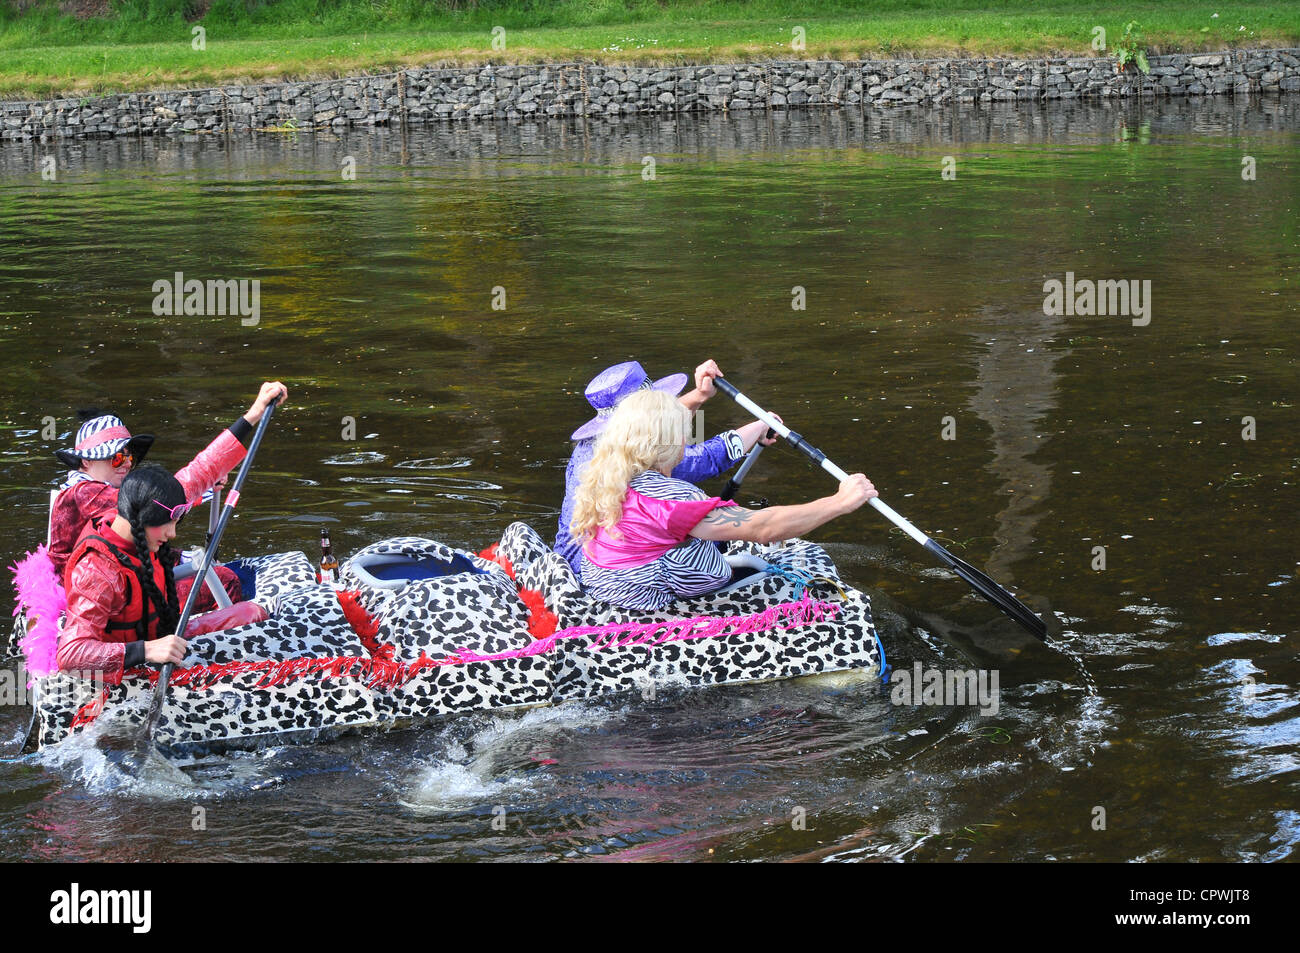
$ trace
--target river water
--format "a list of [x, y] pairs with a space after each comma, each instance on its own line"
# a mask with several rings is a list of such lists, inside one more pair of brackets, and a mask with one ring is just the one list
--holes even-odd
[[[1021, 632], [869, 509], [818, 530], [848, 581], [871, 594], [893, 666], [997, 671], [999, 708], [897, 704], [878, 682], [766, 684], [604, 700], [517, 715], [461, 717], [417, 731], [208, 758], [129, 778], [94, 736], [0, 764], [0, 860], [535, 859], [1275, 860], [1293, 858], [1300, 835], [1296, 553], [1300, 106], [1294, 99], [991, 110], [809, 113], [584, 124], [462, 126], [347, 134], [17, 145], [0, 148], [0, 328], [8, 365], [0, 389], [0, 561], [7, 565], [43, 538], [55, 446], [69, 446], [75, 408], [98, 402], [159, 439], [149, 458], [176, 469], [248, 404], [262, 378], [282, 378], [293, 391], [264, 445], [222, 555], [315, 548], [322, 523], [343, 555], [383, 537], [412, 531], [479, 550], [515, 518], [553, 532], [570, 432], [588, 416], [581, 389], [604, 366], [636, 357], [657, 377], [714, 357], [734, 381], [849, 469], [866, 471], [895, 509], [1040, 608], [1085, 670]], [[152, 284], [182, 271], [187, 278], [260, 280], [257, 324], [233, 316], [155, 316]], [[1136, 279], [1146, 315], [1044, 314], [1045, 281]], [[835, 487], [784, 447], [764, 454], [741, 496], [797, 503]], [[716, 432], [745, 419], [721, 397], [704, 407], [704, 429]], [[28, 709], [0, 711], [0, 741], [20, 736]]]

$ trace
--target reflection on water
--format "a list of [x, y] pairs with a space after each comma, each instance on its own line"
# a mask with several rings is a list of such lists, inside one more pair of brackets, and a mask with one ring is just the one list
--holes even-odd
[[1043, 415], [1056, 407], [1056, 363], [1069, 349], [1052, 348], [1065, 325], [1064, 318], [1045, 316], [1040, 312], [1019, 316], [983, 314], [982, 328], [968, 327], [969, 332], [986, 337], [987, 353], [977, 361], [978, 389], [967, 404], [972, 412], [989, 427], [993, 456], [985, 468], [1000, 479], [999, 495], [1008, 498], [997, 516], [996, 541], [986, 562], [986, 571], [1005, 585], [1015, 565], [1031, 554], [1037, 517], [1051, 494], [1051, 466], [1031, 459], [1041, 447]]
[[[657, 377], [715, 357], [730, 377], [850, 470], [864, 469], [901, 513], [1049, 613], [1096, 683], [1095, 691], [1068, 659], [1038, 645], [869, 511], [818, 531], [848, 580], [871, 593], [893, 665], [998, 669], [1000, 709], [893, 706], [887, 688], [854, 680], [748, 686], [446, 720], [420, 731], [177, 763], [155, 776], [125, 779], [103, 738], [1, 765], [0, 856], [18, 859], [307, 858], [909, 859], [1288, 859], [1297, 841], [1296, 491], [1295, 328], [1300, 127], [1295, 99], [1106, 104], [1057, 109], [803, 113], [586, 124], [470, 125], [363, 134], [15, 144], [0, 149], [0, 338], [12, 356], [0, 392], [0, 503], [6, 512], [5, 565], [44, 536], [47, 490], [60, 477], [50, 452], [71, 440], [75, 407], [98, 402], [159, 437], [150, 458], [177, 469], [249, 403], [261, 378], [284, 378], [293, 398], [271, 429], [224, 545], [227, 555], [312, 548], [326, 523], [337, 553], [410, 531], [479, 550], [516, 517], [553, 534], [570, 431], [590, 415], [581, 390], [599, 368], [636, 357]], [[1152, 281], [1152, 322], [1043, 315], [1043, 282], [1065, 274]], [[261, 319], [153, 316], [151, 284], [174, 276], [261, 281]], [[834, 490], [793, 452], [766, 453], [744, 493], [787, 503]], [[720, 399], [703, 410], [712, 431], [744, 422]], [[0, 739], [20, 735], [25, 712], [0, 711]], [[222, 815], [205, 833], [190, 826], [195, 804]], [[39, 178], [42, 155], [57, 157], [57, 181]], [[1257, 180], [1240, 179], [1241, 156], [1256, 158]]]

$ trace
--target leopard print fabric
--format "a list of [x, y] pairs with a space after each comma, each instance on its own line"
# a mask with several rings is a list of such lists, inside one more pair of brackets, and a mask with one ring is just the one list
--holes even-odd
[[[211, 750], [332, 737], [350, 731], [393, 727], [460, 712], [533, 706], [624, 691], [654, 692], [656, 686], [726, 684], [849, 669], [873, 670], [881, 664], [868, 597], [844, 586], [844, 599], [826, 582], [805, 584], [812, 598], [834, 600], [840, 609], [834, 619], [783, 630], [598, 649], [589, 639], [565, 639], [541, 654], [468, 662], [460, 654], [493, 655], [530, 646], [529, 613], [518, 588], [538, 590], [562, 629], [580, 625], [650, 623], [679, 618], [753, 615], [776, 603], [798, 601], [801, 579], [820, 577], [840, 582], [833, 563], [820, 547], [798, 540], [779, 545], [733, 544], [731, 551], [760, 555], [786, 574], [767, 574], [740, 588], [676, 602], [658, 615], [625, 610], [586, 597], [571, 570], [525, 523], [508, 526], [498, 550], [513, 564], [514, 580], [497, 564], [423, 537], [401, 537], [378, 542], [356, 554], [394, 554], [417, 560], [464, 558], [477, 571], [410, 582], [396, 589], [365, 586], [348, 561], [342, 572], [342, 587], [360, 590], [360, 600], [379, 622], [377, 659], [348, 623], [332, 587], [316, 583], [313, 566], [301, 552], [253, 559], [258, 601], [273, 599], [278, 611], [263, 622], [194, 638], [186, 665], [225, 666], [210, 684], [173, 684], [154, 738], [161, 747]], [[118, 686], [106, 686], [61, 673], [37, 681], [38, 743], [53, 744], [101, 717], [141, 724], [153, 689], [147, 672], [129, 672]], [[335, 671], [294, 668], [321, 659], [342, 660]]]

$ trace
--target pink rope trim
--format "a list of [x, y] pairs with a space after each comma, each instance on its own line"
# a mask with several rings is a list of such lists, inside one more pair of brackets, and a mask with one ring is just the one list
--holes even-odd
[[760, 613], [745, 616], [713, 617], [705, 616], [651, 623], [626, 624], [614, 623], [601, 626], [580, 626], [563, 629], [524, 648], [490, 655], [480, 655], [463, 649], [458, 653], [465, 662], [494, 661], [547, 653], [561, 640], [588, 639], [587, 647], [599, 651], [622, 648], [631, 645], [653, 646], [675, 641], [689, 641], [771, 630], [786, 630], [837, 618], [841, 609], [841, 603], [812, 599], [806, 595], [800, 601], [775, 604]]

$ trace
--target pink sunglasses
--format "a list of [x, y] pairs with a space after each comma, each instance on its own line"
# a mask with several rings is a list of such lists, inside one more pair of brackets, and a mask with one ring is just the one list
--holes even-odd
[[152, 499], [153, 502], [167, 512], [169, 516], [169, 521], [179, 521], [190, 510], [197, 504], [186, 502], [174, 507], [169, 507], [156, 499]]

